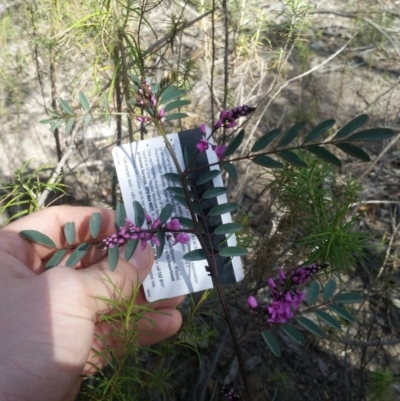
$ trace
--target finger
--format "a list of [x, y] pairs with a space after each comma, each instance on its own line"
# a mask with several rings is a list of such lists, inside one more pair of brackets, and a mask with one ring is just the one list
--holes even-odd
[[169, 308], [173, 308], [177, 306], [183, 302], [185, 298], [185, 296], [179, 296], [172, 298], [159, 300], [149, 304], [149, 301], [146, 300], [143, 288], [143, 286], [138, 293], [136, 297], [135, 302], [136, 304], [141, 306], [144, 305], [148, 305], [152, 308], [154, 309]]
[[[182, 316], [178, 310], [170, 308], [166, 308], [156, 312], [147, 312], [144, 316], [137, 324], [135, 331], [132, 335], [137, 335], [137, 342], [139, 346], [148, 346], [161, 341], [175, 334], [181, 326], [182, 322]], [[112, 349], [115, 356], [119, 355], [124, 351], [123, 342], [120, 334], [122, 331], [122, 323], [111, 325], [107, 322], [101, 322], [96, 324], [95, 333], [95, 339], [92, 347], [92, 351], [85, 366], [84, 371], [84, 375], [93, 375], [100, 369], [104, 368], [110, 361], [111, 355], [109, 352], [105, 352], [106, 349]]]
[[[91, 207], [54, 206], [32, 214], [10, 224], [6, 227], [6, 231], [15, 233], [19, 237], [19, 232], [23, 230], [36, 230], [41, 232], [53, 240], [58, 249], [64, 248], [68, 246], [63, 233], [63, 229], [67, 222], [74, 222], [76, 229], [76, 237], [73, 245], [77, 245], [84, 242], [94, 243], [115, 232], [114, 220], [115, 218], [115, 212], [111, 210]], [[91, 217], [94, 212], [100, 213], [102, 218], [101, 228], [97, 239], [93, 239], [90, 234], [89, 223]], [[49, 257], [54, 253], [54, 249], [46, 247], [40, 244], [32, 243], [33, 248], [41, 260]]]

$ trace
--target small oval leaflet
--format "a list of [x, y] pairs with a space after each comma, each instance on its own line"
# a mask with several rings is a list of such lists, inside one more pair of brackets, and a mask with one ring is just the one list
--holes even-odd
[[[180, 187], [167, 187], [166, 189], [171, 192], [177, 195], [185, 197], [186, 196], [185, 193], [184, 188]], [[189, 190], [188, 189], [188, 193], [191, 199], [194, 199], [195, 195]]]
[[300, 130], [305, 126], [305, 122], [299, 122], [292, 127], [285, 133], [281, 139], [278, 144], [278, 148], [286, 146], [290, 144], [298, 135]]
[[235, 211], [238, 207], [238, 204], [236, 203], [225, 203], [227, 204], [217, 205], [211, 208], [208, 214], [210, 216], [216, 216]]
[[312, 305], [317, 301], [320, 289], [319, 283], [317, 281], [313, 281], [309, 287], [308, 290], [307, 297], [307, 301], [308, 305]]
[[394, 130], [387, 128], [372, 128], [370, 129], [358, 132], [352, 135], [345, 140], [349, 141], [379, 141], [392, 138], [394, 135]]
[[126, 244], [125, 249], [124, 256], [124, 260], [127, 261], [131, 258], [136, 249], [139, 242], [139, 240], [137, 239], [129, 239]]
[[363, 302], [364, 298], [361, 294], [357, 293], [349, 292], [350, 293], [346, 293], [340, 294], [334, 297], [334, 301], [338, 303], [347, 304], [355, 303], [359, 303]]
[[223, 187], [214, 187], [216, 188], [212, 188], [205, 191], [202, 196], [202, 199], [210, 199], [224, 194], [227, 192], [227, 188]]
[[175, 86], [171, 86], [167, 88], [163, 91], [163, 92], [159, 102], [160, 104], [164, 104], [168, 102], [173, 99], [183, 96], [186, 92], [185, 90], [176, 89], [178, 88]]
[[281, 162], [277, 161], [270, 157], [265, 155], [259, 155], [261, 156], [256, 156], [252, 161], [257, 164], [267, 168], [282, 168], [283, 166], [283, 164]]
[[335, 125], [336, 121], [333, 119], [329, 119], [320, 123], [309, 132], [306, 137], [304, 143], [305, 143], [316, 140], [318, 138], [324, 133]]
[[163, 232], [158, 231], [155, 235], [158, 239], [160, 243], [160, 246], [157, 246], [156, 249], [156, 254], [157, 258], [160, 258], [162, 256], [165, 244], [165, 233]]
[[319, 158], [338, 167], [341, 167], [342, 165], [341, 161], [333, 154], [323, 147], [315, 145], [311, 145], [305, 148], [307, 150], [315, 155]]
[[[190, 219], [182, 217], [177, 217], [181, 224], [183, 226], [190, 229], [194, 229], [195, 227], [195, 226], [194, 222]], [[205, 233], [205, 230], [203, 225], [199, 222], [196, 223], [199, 225], [201, 232]]]
[[269, 348], [275, 356], [280, 357], [281, 355], [281, 351], [278, 343], [276, 339], [273, 334], [267, 331], [263, 331], [262, 333], [262, 337]]
[[82, 91], [79, 91], [79, 100], [82, 107], [86, 112], [90, 110], [90, 104], [89, 104], [88, 100], [85, 95]]
[[296, 319], [300, 325], [311, 333], [317, 336], [322, 338], [323, 337], [323, 333], [319, 326], [317, 326], [314, 322], [309, 319], [305, 317], [297, 317]]
[[348, 312], [345, 308], [338, 305], [332, 304], [327, 306], [330, 309], [338, 315], [346, 320], [350, 322], [352, 322], [354, 321], [354, 317], [352, 316], [350, 312]]
[[242, 129], [228, 145], [224, 153], [224, 157], [228, 157], [232, 155], [239, 147], [243, 140], [245, 133], [246, 132]]
[[118, 245], [113, 248], [108, 248], [108, 252], [109, 268], [112, 272], [113, 271], [116, 269], [118, 263], [119, 257], [119, 249]]
[[59, 98], [59, 103], [61, 107], [67, 114], [72, 115], [74, 114], [73, 110], [69, 104], [64, 100], [61, 98]]
[[102, 222], [102, 217], [101, 213], [96, 212], [92, 214], [92, 215], [89, 222], [89, 227], [90, 233], [93, 239], [97, 238], [97, 237], [99, 234]]
[[34, 230], [24, 230], [19, 233], [23, 238], [24, 238], [35, 243], [49, 247], [55, 249], [57, 248], [56, 244], [46, 235], [38, 231]]
[[68, 135], [69, 135], [71, 131], [75, 120], [74, 117], [70, 117], [67, 121], [65, 129], [65, 134]]
[[180, 175], [176, 173], [168, 173], [164, 174], [164, 177], [168, 179], [169, 180], [174, 181], [180, 183], [181, 183]]
[[184, 113], [174, 113], [165, 117], [165, 121], [169, 121], [173, 120], [180, 119], [188, 117], [188, 114]]
[[262, 150], [268, 146], [281, 132], [281, 128], [275, 128], [266, 134], [261, 137], [256, 141], [251, 149], [251, 152], [257, 152]]
[[212, 170], [207, 172], [198, 178], [196, 182], [196, 185], [200, 185], [204, 184], [209, 181], [220, 175], [220, 170]]
[[86, 254], [92, 245], [88, 243], [80, 243], [71, 255], [67, 260], [66, 262], [66, 266], [71, 267], [72, 267], [78, 263]]
[[282, 329], [286, 335], [287, 335], [293, 340], [301, 345], [305, 346], [305, 340], [302, 334], [292, 325], [288, 323], [284, 323], [280, 325], [280, 329]]
[[135, 216], [135, 225], [138, 227], [142, 227], [143, 223], [144, 225], [145, 217], [145, 213], [143, 208], [141, 204], [137, 201], [133, 201], [133, 205]]
[[188, 252], [183, 257], [184, 260], [192, 261], [196, 261], [205, 260], [206, 258], [204, 251], [202, 249], [199, 249]]
[[[189, 206], [187, 201], [185, 197], [179, 196], [178, 195], [174, 197], [174, 201], [175, 200], [179, 203], [185, 207], [189, 209]], [[201, 209], [200, 208], [196, 203], [192, 202], [190, 202], [191, 205], [196, 215], [201, 215], [202, 213]]]
[[48, 261], [45, 266], [46, 270], [47, 269], [57, 266], [60, 262], [62, 258], [63, 258], [67, 251], [67, 249], [61, 249], [54, 253], [50, 259]]
[[160, 220], [162, 224], [165, 224], [171, 216], [173, 211], [173, 205], [172, 205], [168, 203], [168, 204], [165, 205], [161, 211], [160, 216]]
[[299, 167], [307, 167], [307, 164], [295, 153], [291, 151], [281, 151], [277, 154], [285, 160], [289, 162], [289, 163]]
[[177, 100], [167, 104], [164, 108], [165, 112], [171, 111], [171, 110], [185, 106], [190, 104], [191, 102], [188, 100]]
[[347, 136], [359, 128], [366, 124], [369, 118], [368, 114], [363, 114], [356, 117], [342, 127], [337, 133], [334, 138], [334, 139], [338, 139], [343, 138]]
[[126, 215], [126, 211], [123, 203], [122, 202], [118, 202], [116, 206], [116, 210], [115, 225], [118, 231], [119, 227], [123, 227], [125, 224]]
[[244, 228], [243, 227], [241, 224], [237, 223], [227, 223], [219, 226], [215, 229], [214, 234], [218, 234], [219, 235], [235, 233], [235, 232], [240, 230]]
[[64, 227], [64, 233], [66, 240], [70, 246], [71, 245], [72, 245], [74, 241], [76, 236], [75, 223], [73, 222], [67, 222], [65, 226]]
[[323, 297], [324, 301], [326, 301], [330, 299], [333, 295], [336, 289], [336, 282], [334, 279], [330, 279], [325, 286], [323, 292]]
[[344, 152], [351, 156], [363, 161], [367, 162], [371, 161], [371, 160], [368, 154], [362, 149], [349, 143], [343, 143], [337, 143], [334, 145]]
[[230, 246], [232, 247], [227, 247], [223, 248], [219, 251], [219, 255], [225, 257], [230, 257], [243, 256], [247, 255], [248, 251], [244, 248], [236, 246]]
[[236, 169], [232, 163], [228, 162], [223, 162], [222, 164], [223, 168], [227, 171], [228, 175], [234, 180], [237, 181], [238, 177], [238, 175]]
[[339, 322], [334, 318], [326, 312], [321, 310], [315, 310], [314, 312], [324, 323], [333, 328], [339, 330], [341, 329], [341, 326]]

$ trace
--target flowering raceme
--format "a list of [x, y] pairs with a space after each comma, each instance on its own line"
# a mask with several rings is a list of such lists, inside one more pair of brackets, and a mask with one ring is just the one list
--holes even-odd
[[[268, 284], [272, 298], [272, 302], [264, 307], [264, 311], [267, 315], [267, 322], [269, 323], [278, 324], [285, 323], [294, 316], [294, 312], [298, 310], [302, 301], [304, 300], [305, 296], [304, 292], [296, 288], [297, 286], [310, 281], [313, 275], [317, 273], [322, 269], [328, 266], [327, 264], [320, 265], [315, 263], [309, 265], [300, 267], [294, 270], [287, 276], [281, 268], [278, 273], [278, 283], [270, 277], [268, 280]], [[247, 303], [252, 310], [258, 308], [258, 301], [253, 295], [247, 298]]]
[[[140, 240], [141, 244], [141, 249], [144, 250], [148, 241], [153, 242], [158, 248], [160, 245], [160, 240], [156, 237], [155, 232], [150, 232], [135, 225], [127, 217], [125, 220], [125, 226], [119, 227], [118, 232], [104, 239], [103, 238], [101, 249], [104, 250], [124, 245], [129, 239]], [[150, 215], [146, 213], [145, 216], [146, 221], [150, 229], [154, 230], [158, 229], [168, 231], [172, 231], [172, 235], [167, 235], [166, 238], [174, 238], [173, 246], [177, 244], [177, 243], [186, 244], [191, 240], [187, 233], [177, 232], [173, 232], [182, 229], [181, 225], [178, 219], [172, 219], [163, 226], [159, 217], [153, 221]]]

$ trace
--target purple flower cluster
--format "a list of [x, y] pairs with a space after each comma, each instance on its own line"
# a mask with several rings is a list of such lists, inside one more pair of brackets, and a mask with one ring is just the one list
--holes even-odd
[[[135, 95], [136, 105], [142, 108], [151, 108], [155, 109], [157, 105], [157, 100], [155, 96], [152, 91], [150, 84], [143, 78], [142, 78], [140, 86], [137, 93]], [[141, 123], [150, 122], [151, 118], [145, 116], [140, 116], [136, 119]], [[164, 117], [165, 113], [164, 109], [158, 110], [157, 116], [160, 120]]]
[[227, 128], [234, 128], [237, 124], [236, 120], [242, 117], [245, 117], [249, 115], [254, 112], [256, 108], [246, 105], [241, 105], [243, 106], [238, 106], [233, 108], [229, 110], [222, 110], [220, 113], [219, 120], [215, 123], [214, 129], [216, 130], [222, 127]]
[[[124, 245], [129, 239], [140, 240], [141, 244], [141, 249], [144, 250], [146, 246], [147, 241], [153, 242], [157, 247], [160, 246], [160, 241], [156, 236], [154, 231], [149, 231], [134, 225], [130, 219], [126, 218], [125, 225], [119, 228], [118, 232], [104, 239], [103, 238], [101, 250], [104, 250]], [[155, 230], [160, 229], [171, 232], [171, 234], [165, 236], [169, 239], [174, 239], [173, 245], [178, 243], [187, 244], [190, 240], [188, 233], [176, 232], [181, 229], [181, 224], [177, 218], [172, 219], [163, 226], [159, 217], [153, 221], [151, 217], [146, 213], [146, 221], [150, 229]]]
[[206, 132], [206, 125], [202, 124], [200, 129], [204, 138], [203, 138], [198, 142], [196, 146], [199, 152], [203, 152], [208, 149], [209, 149], [210, 145], [215, 152], [219, 160], [221, 160], [224, 158], [224, 154], [227, 147], [224, 145], [218, 145], [218, 146], [210, 144], [205, 138]]
[[222, 389], [222, 394], [226, 397], [227, 401], [232, 401], [236, 400], [239, 401], [241, 398], [239, 394], [237, 393], [232, 389], [224, 386]]
[[[294, 311], [298, 310], [302, 301], [304, 300], [305, 296], [304, 292], [296, 288], [297, 286], [310, 281], [313, 275], [329, 265], [321, 265], [314, 263], [310, 265], [300, 267], [290, 272], [287, 277], [282, 268], [278, 273], [278, 283], [270, 277], [268, 280], [268, 284], [272, 298], [272, 302], [265, 307], [264, 310], [268, 315], [267, 322], [276, 324], [288, 322], [287, 321], [294, 317]], [[257, 299], [253, 296], [249, 296], [247, 300], [248, 306], [252, 309], [257, 309], [259, 306]]]

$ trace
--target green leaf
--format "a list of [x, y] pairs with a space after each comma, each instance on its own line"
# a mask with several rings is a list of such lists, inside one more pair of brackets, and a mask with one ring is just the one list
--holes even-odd
[[305, 143], [316, 140], [318, 138], [324, 133], [328, 130], [335, 125], [336, 121], [333, 119], [329, 119], [322, 122], [312, 129], [307, 135], [304, 142]]
[[364, 298], [362, 294], [351, 292], [347, 293], [345, 293], [337, 295], [334, 297], [334, 301], [338, 303], [346, 304], [359, 303], [363, 302]]
[[90, 219], [89, 224], [90, 233], [93, 239], [97, 238], [97, 237], [99, 234], [101, 227], [102, 221], [102, 217], [101, 213], [96, 212], [94, 213], [93, 213]]
[[228, 162], [223, 162], [222, 165], [223, 167], [227, 172], [232, 179], [236, 181], [238, 180], [238, 175], [236, 171], [236, 169], [232, 163]]
[[62, 124], [64, 120], [62, 119], [59, 120], [53, 124], [51, 125], [49, 129], [52, 131], [54, 131]]
[[48, 119], [44, 119], [39, 121], [39, 123], [44, 124], [49, 124], [59, 121], [59, 119], [57, 118], [50, 118]]
[[65, 130], [65, 134], [68, 135], [69, 135], [71, 131], [75, 120], [74, 117], [70, 117], [72, 118], [69, 118], [66, 124]]
[[336, 282], [334, 279], [330, 279], [325, 286], [323, 292], [323, 297], [324, 301], [326, 301], [330, 299], [333, 295], [336, 289]]
[[205, 260], [206, 258], [204, 251], [202, 249], [198, 249], [189, 252], [182, 256], [184, 260], [192, 261], [196, 261]]
[[126, 215], [126, 211], [123, 203], [122, 202], [118, 202], [116, 206], [116, 211], [115, 224], [117, 228], [122, 227], [125, 225]]
[[119, 257], [119, 249], [118, 245], [116, 246], [108, 249], [108, 254], [109, 268], [112, 272], [113, 271], [116, 269], [118, 263]]
[[327, 312], [320, 310], [315, 310], [314, 312], [324, 323], [333, 328], [339, 330], [341, 329], [341, 326], [339, 322], [329, 314]]
[[164, 108], [165, 112], [171, 111], [171, 110], [185, 106], [190, 104], [191, 102], [188, 100], [177, 100], [167, 104]]
[[[186, 92], [185, 90], [175, 89], [175, 87], [172, 90], [173, 87], [169, 87], [163, 92], [159, 102], [160, 104], [164, 104], [169, 102], [170, 100], [183, 96]], [[171, 88], [171, 90], [169, 90], [170, 88]]]
[[[183, 226], [190, 229], [194, 229], [195, 227], [195, 226], [194, 222], [190, 219], [182, 217], [177, 217], [181, 224]], [[198, 224], [202, 232], [205, 232], [204, 226], [200, 223], [198, 221]]]
[[167, 173], [165, 174], [164, 175], [164, 176], [166, 179], [180, 183], [181, 183], [181, 179], [179, 174], [175, 173]]
[[222, 249], [219, 251], [219, 255], [224, 257], [228, 257], [243, 256], [247, 255], [248, 251], [244, 248], [236, 246], [232, 246], [230, 247], [226, 247]]
[[135, 216], [135, 225], [138, 227], [142, 227], [143, 223], [144, 225], [145, 217], [145, 212], [141, 204], [137, 201], [133, 201], [133, 205]]
[[139, 241], [139, 239], [129, 239], [126, 244], [125, 246], [124, 259], [126, 261], [130, 260], [138, 245]]
[[196, 184], [197, 186], [200, 185], [204, 184], [209, 181], [220, 175], [220, 170], [212, 170], [208, 172], [207, 172], [202, 175], [197, 179]]
[[281, 128], [275, 128], [267, 133], [261, 137], [256, 141], [251, 149], [251, 152], [257, 152], [262, 150], [268, 146], [281, 132]]
[[281, 355], [281, 351], [278, 343], [276, 339], [273, 334], [267, 331], [263, 331], [262, 333], [262, 337], [269, 348], [275, 356], [280, 357]]
[[317, 301], [320, 289], [319, 283], [317, 281], [313, 281], [309, 287], [308, 289], [307, 296], [307, 302], [310, 307], [312, 305]]
[[85, 94], [81, 91], [79, 93], [79, 97], [80, 103], [83, 109], [87, 112], [90, 110], [90, 105], [87, 98], [86, 98]]
[[243, 129], [239, 131], [239, 132], [228, 145], [224, 153], [224, 157], [228, 157], [232, 155], [239, 147], [243, 140], [244, 138], [245, 132]]
[[284, 333], [297, 343], [304, 346], [306, 342], [302, 334], [292, 325], [288, 323], [284, 323], [280, 325], [280, 329], [282, 329]]
[[67, 222], [65, 226], [64, 227], [64, 233], [66, 240], [70, 246], [71, 245], [72, 245], [75, 239], [76, 235], [75, 223], [73, 222]]
[[334, 139], [338, 139], [343, 138], [345, 137], [367, 123], [369, 117], [367, 114], [363, 114], [356, 117], [342, 127], [337, 133], [334, 138]]
[[58, 265], [62, 259], [65, 255], [67, 251], [67, 249], [61, 249], [54, 253], [50, 259], [48, 261], [45, 266], [46, 269], [48, 269]]
[[272, 158], [265, 155], [260, 155], [251, 160], [253, 161], [253, 162], [264, 167], [271, 168], [282, 168], [283, 166], [284, 165], [280, 162], [273, 159]]
[[301, 122], [296, 124], [292, 127], [285, 133], [281, 139], [278, 144], [278, 148], [286, 146], [290, 144], [298, 135], [300, 130], [305, 126], [305, 122]]
[[307, 146], [306, 149], [307, 150], [315, 155], [319, 158], [338, 167], [341, 167], [342, 165], [341, 161], [333, 154], [323, 147], [315, 145], [310, 145], [312, 146]]
[[322, 338], [323, 337], [323, 333], [319, 326], [309, 319], [305, 317], [296, 317], [297, 320], [300, 325], [311, 333], [317, 336]]
[[298, 155], [291, 151], [280, 151], [279, 154], [280, 157], [289, 162], [289, 163], [299, 167], [307, 167], [307, 165]]
[[[184, 197], [186, 197], [186, 195], [184, 189], [181, 187], [167, 187], [166, 189], [171, 192], [177, 195]], [[188, 193], [191, 199], [195, 199], [195, 197], [194, 193], [189, 190], [188, 189]]]
[[216, 188], [212, 188], [205, 191], [202, 196], [202, 199], [210, 199], [224, 194], [227, 192], [227, 188], [223, 187], [214, 187]]
[[163, 232], [158, 231], [155, 235], [158, 239], [160, 242], [160, 246], [156, 246], [156, 254], [157, 258], [160, 258], [162, 256], [165, 244], [165, 233]]
[[184, 113], [174, 113], [165, 117], [165, 121], [169, 121], [173, 120], [180, 119], [188, 117], [188, 114]]
[[227, 203], [225, 204], [217, 205], [211, 208], [208, 214], [210, 216], [217, 216], [234, 211], [238, 208], [239, 205], [236, 203]]
[[243, 227], [241, 224], [237, 223], [227, 223], [219, 226], [214, 230], [214, 234], [221, 235], [235, 233], [235, 232], [240, 230], [244, 228]]
[[74, 115], [73, 109], [71, 107], [68, 103], [61, 98], [59, 98], [59, 103], [61, 107], [66, 113], [70, 115]]
[[394, 130], [387, 128], [383, 128], [377, 127], [379, 128], [373, 128], [358, 132], [352, 135], [345, 140], [347, 141], [379, 141], [393, 137], [395, 133]]
[[56, 249], [57, 248], [55, 243], [46, 235], [38, 231], [34, 230], [24, 230], [19, 233], [23, 238], [24, 238], [32, 242], [52, 248]]
[[354, 321], [354, 317], [352, 316], [350, 312], [348, 312], [345, 308], [335, 304], [332, 304], [327, 307], [330, 309], [338, 315], [343, 318], [350, 322], [352, 322]]
[[173, 211], [173, 205], [172, 205], [168, 203], [168, 204], [165, 205], [161, 211], [161, 212], [159, 217], [162, 224], [165, 224], [171, 216]]
[[86, 129], [89, 125], [92, 119], [92, 118], [91, 114], [87, 114], [84, 119], [84, 125]]
[[[178, 195], [177, 194], [174, 198], [177, 202], [184, 206], [184, 207], [189, 208], [188, 202], [187, 202], [186, 198]], [[202, 214], [201, 211], [200, 207], [195, 203], [193, 202], [191, 202], [191, 206], [192, 206], [195, 213], [195, 214], [200, 215]]]
[[371, 160], [368, 154], [362, 149], [349, 143], [337, 143], [334, 145], [344, 152], [351, 156], [363, 161], [367, 162], [371, 161]]
[[92, 245], [88, 243], [80, 243], [71, 255], [67, 260], [65, 264], [66, 266], [71, 267], [72, 267], [78, 263], [86, 254]]

